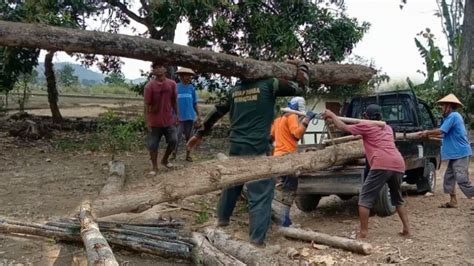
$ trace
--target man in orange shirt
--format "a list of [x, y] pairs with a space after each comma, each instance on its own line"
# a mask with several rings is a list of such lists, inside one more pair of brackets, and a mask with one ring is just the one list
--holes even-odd
[[[274, 149], [273, 156], [280, 156], [297, 151], [297, 146], [298, 142], [304, 134], [311, 119], [315, 117], [315, 113], [308, 111], [305, 117], [300, 119], [297, 114], [291, 113], [285, 113], [274, 120], [271, 130], [271, 136], [274, 142]], [[281, 177], [282, 189], [275, 194], [275, 199], [284, 205], [283, 210], [282, 217], [279, 217], [279, 222], [281, 226], [287, 227], [292, 224], [289, 217], [290, 207], [292, 206], [296, 193], [298, 182], [297, 177], [286, 176]], [[303, 97], [293, 97], [288, 104], [288, 108], [305, 113], [305, 101]]]

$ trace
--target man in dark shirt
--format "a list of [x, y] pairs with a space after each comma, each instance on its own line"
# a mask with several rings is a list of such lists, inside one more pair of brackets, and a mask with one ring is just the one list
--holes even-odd
[[176, 127], [178, 111], [177, 104], [177, 97], [176, 84], [173, 80], [166, 78], [166, 68], [156, 62], [152, 64], [152, 73], [155, 77], [147, 83], [144, 90], [145, 110], [145, 117], [148, 129], [148, 136], [147, 143], [150, 154], [150, 158], [153, 168], [150, 174], [154, 175], [158, 169], [157, 161], [159, 144], [163, 135], [165, 136], [167, 144], [167, 148], [161, 162], [161, 164], [170, 169], [172, 166], [168, 159], [171, 153], [175, 149], [177, 142], [177, 138]]
[[[188, 149], [191, 149], [202, 141], [203, 137], [209, 134], [213, 125], [229, 111], [231, 124], [229, 156], [261, 156], [270, 155], [269, 134], [274, 117], [275, 97], [301, 95], [309, 81], [307, 65], [296, 62], [291, 62], [297, 65], [297, 82], [289, 81], [284, 79], [272, 78], [260, 80], [244, 80], [231, 89], [223, 102], [215, 106], [214, 110], [207, 116], [203, 123], [203, 127], [188, 141]], [[249, 209], [250, 225], [250, 242], [257, 246], [264, 246], [267, 231], [271, 223], [271, 204], [274, 193], [274, 179], [270, 178], [246, 183]], [[239, 185], [222, 190], [217, 213], [219, 226], [226, 226], [228, 223], [244, 185]]]

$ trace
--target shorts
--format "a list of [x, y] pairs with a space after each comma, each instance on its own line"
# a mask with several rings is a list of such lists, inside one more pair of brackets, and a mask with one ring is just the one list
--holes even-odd
[[157, 151], [159, 147], [159, 145], [162, 137], [164, 135], [169, 148], [170, 146], [174, 149], [177, 143], [177, 131], [175, 126], [170, 126], [168, 127], [153, 127], [148, 131], [147, 144], [149, 151]]
[[388, 184], [392, 205], [397, 206], [395, 207], [402, 206], [404, 202], [401, 191], [401, 186], [402, 180], [404, 173], [388, 170], [370, 170], [366, 179], [362, 187], [359, 197], [359, 201], [358, 205], [371, 209], [374, 205], [378, 197], [381, 190], [385, 184]]

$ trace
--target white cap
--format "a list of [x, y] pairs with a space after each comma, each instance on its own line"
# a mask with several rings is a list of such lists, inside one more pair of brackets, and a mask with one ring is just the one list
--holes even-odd
[[290, 104], [295, 105], [297, 104], [298, 111], [305, 112], [305, 99], [303, 97], [297, 96], [298, 97], [294, 97], [290, 100]]

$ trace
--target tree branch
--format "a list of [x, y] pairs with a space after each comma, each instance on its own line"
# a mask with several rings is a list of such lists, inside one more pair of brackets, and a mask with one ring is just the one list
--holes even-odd
[[106, 0], [106, 2], [110, 4], [110, 5], [118, 8], [124, 13], [132, 19], [139, 23], [144, 25], [148, 27], [146, 20], [142, 17], [133, 12], [123, 3], [117, 0]]

